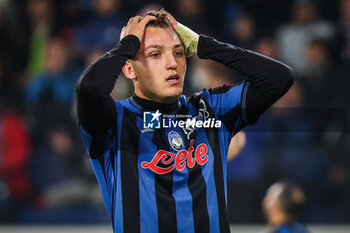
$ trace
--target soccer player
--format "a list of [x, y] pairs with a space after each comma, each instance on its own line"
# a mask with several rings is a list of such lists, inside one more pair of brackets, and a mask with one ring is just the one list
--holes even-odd
[[[246, 125], [254, 123], [265, 110], [287, 92], [294, 80], [289, 67], [277, 61], [247, 50], [196, 33], [178, 22], [169, 14], [162, 10], [158, 12], [150, 12], [144, 17], [134, 16], [123, 29], [119, 43], [85, 70], [76, 86], [79, 124], [82, 137], [91, 158], [91, 163], [98, 180], [105, 205], [111, 217], [114, 232], [134, 233], [141, 232], [155, 233], [190, 232], [230, 232], [226, 207], [226, 174], [227, 152], [230, 139]], [[233, 86], [224, 86], [196, 93], [188, 98], [182, 94], [186, 65], [186, 57], [196, 54], [203, 59], [213, 59], [239, 72], [246, 77], [246, 81]], [[135, 94], [129, 98], [119, 101], [113, 100], [109, 95], [121, 70], [134, 83]]]
[[269, 188], [263, 201], [263, 208], [268, 222], [270, 226], [274, 228], [270, 233], [306, 233], [308, 232], [301, 224], [296, 221], [305, 203], [305, 195], [302, 189], [296, 184], [292, 182], [286, 181], [278, 182], [274, 184]]

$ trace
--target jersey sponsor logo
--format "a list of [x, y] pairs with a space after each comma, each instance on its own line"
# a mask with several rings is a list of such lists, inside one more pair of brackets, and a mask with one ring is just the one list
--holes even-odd
[[193, 147], [195, 140], [191, 140], [189, 150], [182, 150], [175, 154], [171, 152], [163, 150], [158, 151], [150, 162], [145, 161], [141, 163], [141, 167], [145, 169], [150, 169], [154, 172], [158, 174], [166, 174], [174, 170], [182, 171], [186, 166], [189, 168], [193, 168], [196, 162], [201, 166], [207, 163], [208, 159], [208, 149], [207, 145], [203, 143], [199, 145], [194, 149]]
[[161, 123], [160, 118], [161, 114], [158, 109], [155, 113], [155, 111], [145, 111], [143, 114], [143, 128], [146, 129], [160, 129], [161, 127]]
[[174, 131], [170, 131], [172, 132], [169, 132], [168, 136], [168, 140], [171, 146], [174, 150], [178, 151], [182, 148], [184, 144], [182, 139], [178, 133]]

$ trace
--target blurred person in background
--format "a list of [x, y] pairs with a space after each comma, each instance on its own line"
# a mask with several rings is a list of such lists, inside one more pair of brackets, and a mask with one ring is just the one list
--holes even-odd
[[79, 25], [77, 29], [76, 41], [78, 48], [79, 53], [84, 56], [90, 51], [96, 49], [100, 49], [105, 50], [113, 48], [115, 44], [115, 37], [120, 34], [122, 28], [125, 23], [126, 19], [121, 10], [122, 0], [92, 0], [92, 11], [89, 15], [86, 20]]
[[28, 60], [27, 69], [29, 80], [37, 78], [40, 73], [44, 71], [45, 62], [47, 54], [46, 53], [46, 47], [51, 35], [54, 31], [55, 24], [54, 17], [54, 6], [51, 0], [29, 0], [27, 3], [27, 17], [29, 29], [29, 45]]
[[304, 95], [303, 90], [299, 84], [295, 83], [286, 95], [274, 104], [266, 113], [257, 124], [262, 132], [266, 132], [264, 140], [264, 146], [261, 151], [263, 155], [263, 178], [266, 183], [271, 183], [282, 177], [283, 178], [294, 180], [303, 186], [309, 197], [309, 202], [305, 212], [308, 216], [307, 221], [315, 221], [315, 219], [324, 220], [334, 214], [328, 209], [327, 195], [329, 184], [327, 177], [328, 165], [328, 161], [327, 146], [320, 141], [320, 132], [317, 126], [319, 121], [328, 110], [322, 109], [319, 111], [304, 106]]
[[280, 59], [280, 55], [279, 53], [278, 46], [275, 39], [273, 37], [269, 36], [266, 36], [261, 38], [256, 42], [255, 47], [256, 51], [266, 56], [276, 59]]
[[[52, 195], [61, 196], [65, 195], [69, 196], [72, 190], [72, 189], [56, 190], [49, 195], [47, 195], [49, 189], [53, 189], [63, 183], [67, 183], [72, 180], [76, 180], [77, 187], [81, 186], [80, 185], [78, 177], [84, 173], [83, 163], [81, 161], [83, 157], [82, 148], [78, 146], [68, 129], [59, 125], [55, 125], [50, 129], [48, 129], [41, 147], [36, 149], [33, 154], [33, 157], [31, 163], [31, 171], [33, 179], [33, 183], [41, 196], [46, 207], [51, 207], [56, 205], [54, 199], [55, 199]], [[62, 205], [73, 203], [68, 200], [66, 203], [58, 202]]]
[[199, 33], [213, 34], [217, 34], [220, 30], [219, 31], [219, 26], [215, 24], [217, 22], [214, 20], [209, 20], [218, 16], [214, 14], [214, 10], [216, 6], [211, 1], [199, 0], [176, 0], [173, 4], [174, 12], [174, 16], [181, 22]]
[[87, 159], [85, 159], [82, 146], [77, 140], [77, 137], [71, 131], [71, 127], [64, 124], [56, 124], [46, 131], [45, 139], [41, 143], [40, 147], [35, 148], [31, 161], [30, 172], [32, 179], [33, 186], [37, 194], [37, 203], [21, 213], [21, 223], [102, 223], [107, 220], [106, 215], [102, 206], [102, 199], [99, 193], [99, 189], [98, 185], [95, 181]]
[[71, 108], [73, 97], [74, 84], [79, 76], [80, 67], [75, 64], [71, 59], [68, 43], [59, 37], [51, 37], [45, 49], [46, 58], [42, 72], [38, 73], [27, 85], [25, 98], [24, 100], [27, 106], [28, 111], [28, 115], [36, 145], [40, 146], [41, 141], [43, 140], [47, 129], [56, 122], [66, 122], [67, 124], [72, 126], [74, 121], [71, 117]]
[[[7, 0], [2, 0], [0, 3], [0, 94], [4, 96], [10, 96], [16, 103], [20, 104], [21, 102], [22, 91], [23, 85], [21, 81], [21, 77], [24, 73], [23, 71], [27, 61], [26, 46], [27, 44], [23, 26], [19, 19], [19, 13], [17, 10], [20, 4], [18, 2]], [[20, 107], [19, 105], [15, 107]]]
[[9, 106], [14, 104], [14, 102], [10, 103], [8, 99], [6, 104], [4, 100], [0, 95], [0, 187], [0, 222], [17, 222], [17, 215], [21, 210], [24, 207], [33, 201], [33, 190], [30, 178], [29, 166], [31, 151], [31, 143], [27, 127], [22, 115], [10, 107]]
[[245, 12], [241, 12], [232, 22], [231, 27], [229, 38], [229, 41], [238, 45], [246, 48], [253, 49], [255, 45], [256, 41], [255, 40], [255, 22], [253, 18], [249, 13]]
[[307, 68], [307, 64], [305, 56], [305, 51], [308, 44], [312, 39], [318, 38], [326, 40], [332, 39], [334, 35], [334, 29], [331, 24], [323, 19], [319, 18], [319, 11], [316, 4], [313, 0], [295, 0], [292, 9], [292, 20], [289, 22], [281, 26], [277, 33], [277, 41], [279, 48], [281, 59], [295, 69], [295, 70], [298, 75], [303, 74]]
[[306, 201], [306, 198], [303, 190], [298, 185], [293, 182], [289, 181], [281, 181], [273, 184], [267, 191], [263, 201], [263, 208], [268, 224], [273, 228], [269, 233], [306, 233], [308, 232], [305, 227], [300, 224], [297, 220], [302, 211]]
[[327, 41], [320, 39], [315, 38], [311, 40], [306, 44], [305, 51], [305, 64], [307, 65], [300, 79], [300, 83], [302, 86], [304, 92], [305, 102], [306, 105], [314, 107], [331, 107], [337, 105], [336, 94], [337, 91], [342, 91], [338, 88], [341, 88], [340, 81], [335, 67], [330, 56], [329, 47]]
[[184, 92], [189, 94], [195, 92], [197, 92], [205, 88], [212, 88], [224, 85], [229, 85], [234, 84], [232, 76], [230, 78], [231, 72], [226, 69], [224, 65], [215, 62], [210, 60], [203, 60], [196, 57], [191, 57], [191, 66], [188, 72], [191, 78], [184, 82], [189, 85], [186, 87]]
[[335, 42], [336, 54], [335, 54], [339, 59], [339, 63], [341, 63], [341, 65], [345, 67], [345, 66], [349, 67], [350, 61], [350, 0], [340, 0], [339, 3], [339, 21], [337, 25], [337, 36]]

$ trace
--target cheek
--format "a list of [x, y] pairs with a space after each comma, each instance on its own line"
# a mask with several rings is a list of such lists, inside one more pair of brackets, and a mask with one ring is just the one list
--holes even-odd
[[184, 74], [186, 71], [187, 66], [186, 59], [187, 58], [182, 58], [184, 59], [180, 59], [178, 62], [179, 70]]

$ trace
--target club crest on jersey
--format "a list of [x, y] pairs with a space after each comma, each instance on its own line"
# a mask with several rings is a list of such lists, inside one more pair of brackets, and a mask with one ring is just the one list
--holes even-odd
[[196, 163], [202, 166], [207, 163], [209, 157], [207, 153], [208, 149], [207, 145], [203, 143], [199, 145], [195, 148], [193, 147], [194, 143], [194, 140], [191, 140], [189, 149], [187, 150], [184, 149], [177, 152], [176, 154], [165, 150], [160, 150], [155, 154], [153, 158], [150, 162], [144, 161], [141, 163], [141, 167], [145, 169], [149, 169], [158, 174], [166, 174], [174, 170], [182, 171], [186, 166], [189, 168], [193, 168]]
[[160, 129], [161, 127], [161, 122], [160, 118], [161, 114], [158, 109], [155, 113], [155, 111], [145, 111], [143, 114], [143, 128], [146, 129]]
[[168, 140], [171, 146], [174, 150], [178, 151], [182, 148], [184, 144], [183, 145], [183, 141], [182, 139], [178, 133], [174, 131], [171, 131], [168, 135]]

